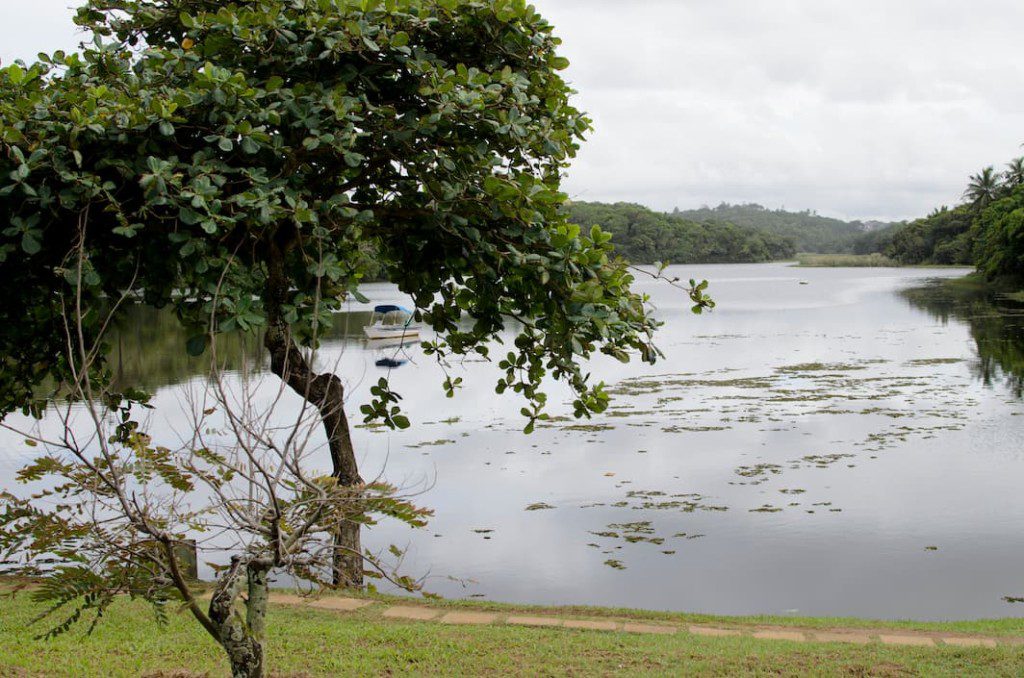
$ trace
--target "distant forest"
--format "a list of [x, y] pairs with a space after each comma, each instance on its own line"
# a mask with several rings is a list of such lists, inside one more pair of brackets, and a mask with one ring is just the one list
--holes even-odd
[[638, 204], [573, 202], [565, 206], [571, 221], [587, 228], [596, 224], [612, 234], [612, 242], [623, 257], [635, 263], [753, 263], [794, 258], [797, 253], [860, 254], [881, 253], [903, 265], [974, 265], [988, 278], [1024, 278], [1024, 158], [1016, 158], [999, 171], [990, 166], [971, 176], [961, 204], [951, 207], [941, 207], [922, 219], [897, 223], [844, 221], [819, 215], [811, 211], [795, 212], [766, 208], [757, 204], [727, 204], [669, 213], [656, 212]]
[[676, 263], [749, 263], [791, 258], [796, 254], [795, 240], [762, 230], [721, 221], [711, 221], [702, 223], [679, 216], [656, 212], [637, 204], [623, 203], [612, 204], [573, 202], [567, 206], [569, 220], [586, 228], [596, 224], [611, 234], [617, 252], [626, 259], [638, 264], [650, 264], [658, 261]]
[[571, 221], [587, 228], [596, 224], [612, 234], [616, 250], [625, 258], [640, 265], [662, 261], [676, 263], [752, 263], [795, 258], [796, 252], [835, 253], [851, 253], [870, 228], [887, 225], [846, 222], [811, 213], [768, 209], [758, 204], [732, 205], [724, 203], [714, 208], [663, 213], [632, 203], [606, 204], [574, 201], [566, 207]]
[[723, 203], [715, 207], [704, 207], [700, 209], [672, 212], [676, 216], [703, 223], [726, 223], [747, 227], [792, 240], [798, 252], [817, 253], [851, 253], [859, 239], [868, 231], [889, 225], [876, 222], [847, 221], [821, 216], [811, 211], [794, 212], [781, 209], [769, 209], [757, 204], [734, 205]]

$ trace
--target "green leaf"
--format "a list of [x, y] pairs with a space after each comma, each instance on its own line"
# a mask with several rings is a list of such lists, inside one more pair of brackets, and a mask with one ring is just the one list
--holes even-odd
[[6, 69], [9, 78], [13, 84], [19, 85], [25, 80], [25, 71], [17, 64], [13, 64]]
[[26, 254], [33, 255], [38, 253], [41, 249], [41, 244], [33, 232], [25, 232], [22, 237], [21, 245], [22, 249]]

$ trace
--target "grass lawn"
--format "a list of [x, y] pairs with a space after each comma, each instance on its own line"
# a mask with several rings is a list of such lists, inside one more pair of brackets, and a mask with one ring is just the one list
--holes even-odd
[[[668, 636], [518, 627], [502, 624], [474, 627], [384, 620], [381, 616], [382, 604], [349, 613], [273, 605], [269, 617], [268, 665], [273, 676], [395, 675], [634, 675], [638, 674], [730, 676], [741, 675], [942, 676], [986, 675], [995, 676], [1024, 676], [1024, 645], [974, 648], [796, 643], [748, 638], [706, 638], [684, 633]], [[226, 676], [227, 668], [219, 648], [185, 613], [173, 613], [168, 627], [160, 629], [145, 605], [120, 601], [89, 637], [80, 629], [50, 641], [33, 639], [46, 626], [28, 626], [40, 608], [22, 596], [0, 598], [0, 676], [157, 676], [183, 678], [199, 675]], [[988, 630], [1021, 631], [1021, 621], [991, 622]], [[695, 620], [681, 615], [649, 615], [649, 619]], [[599, 616], [599, 610], [586, 609], [587, 616]]]

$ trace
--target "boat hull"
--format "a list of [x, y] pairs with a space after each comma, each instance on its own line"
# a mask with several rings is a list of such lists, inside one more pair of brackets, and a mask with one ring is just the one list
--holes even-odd
[[415, 326], [389, 326], [371, 325], [363, 328], [364, 332], [368, 339], [375, 340], [381, 340], [385, 339], [394, 340], [407, 340], [419, 338], [419, 327]]

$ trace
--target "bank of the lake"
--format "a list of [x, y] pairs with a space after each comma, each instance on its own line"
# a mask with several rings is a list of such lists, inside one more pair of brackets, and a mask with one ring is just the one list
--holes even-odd
[[[277, 676], [442, 675], [583, 675], [684, 674], [697, 676], [814, 674], [839, 675], [1017, 676], [1024, 665], [1024, 646], [1000, 640], [996, 647], [965, 647], [939, 641], [933, 646], [889, 645], [873, 637], [871, 642], [803, 642], [753, 637], [766, 624], [780, 623], [814, 630], [839, 626], [862, 634], [868, 623], [851, 620], [750, 619], [712, 617], [591, 608], [528, 608], [480, 603], [450, 602], [448, 608], [496, 611], [506, 615], [495, 624], [456, 625], [385, 618], [383, 604], [376, 604], [345, 613], [294, 605], [271, 605], [267, 659]], [[117, 601], [91, 636], [81, 629], [49, 641], [35, 639], [41, 627], [30, 622], [41, 609], [24, 595], [0, 598], [0, 676], [102, 677], [139, 676], [187, 678], [223, 672], [227, 666], [218, 647], [183, 611], [172, 611], [167, 627], [159, 627], [143, 603]], [[715, 637], [685, 631], [669, 634], [530, 627], [506, 621], [511, 614], [558, 613], [568, 617], [623, 618], [642, 624], [720, 624], [740, 635]], [[896, 638], [927, 637], [928, 632], [951, 637], [982, 632], [996, 637], [1024, 635], [1019, 619], [961, 624], [872, 624], [872, 634], [894, 633]]]

